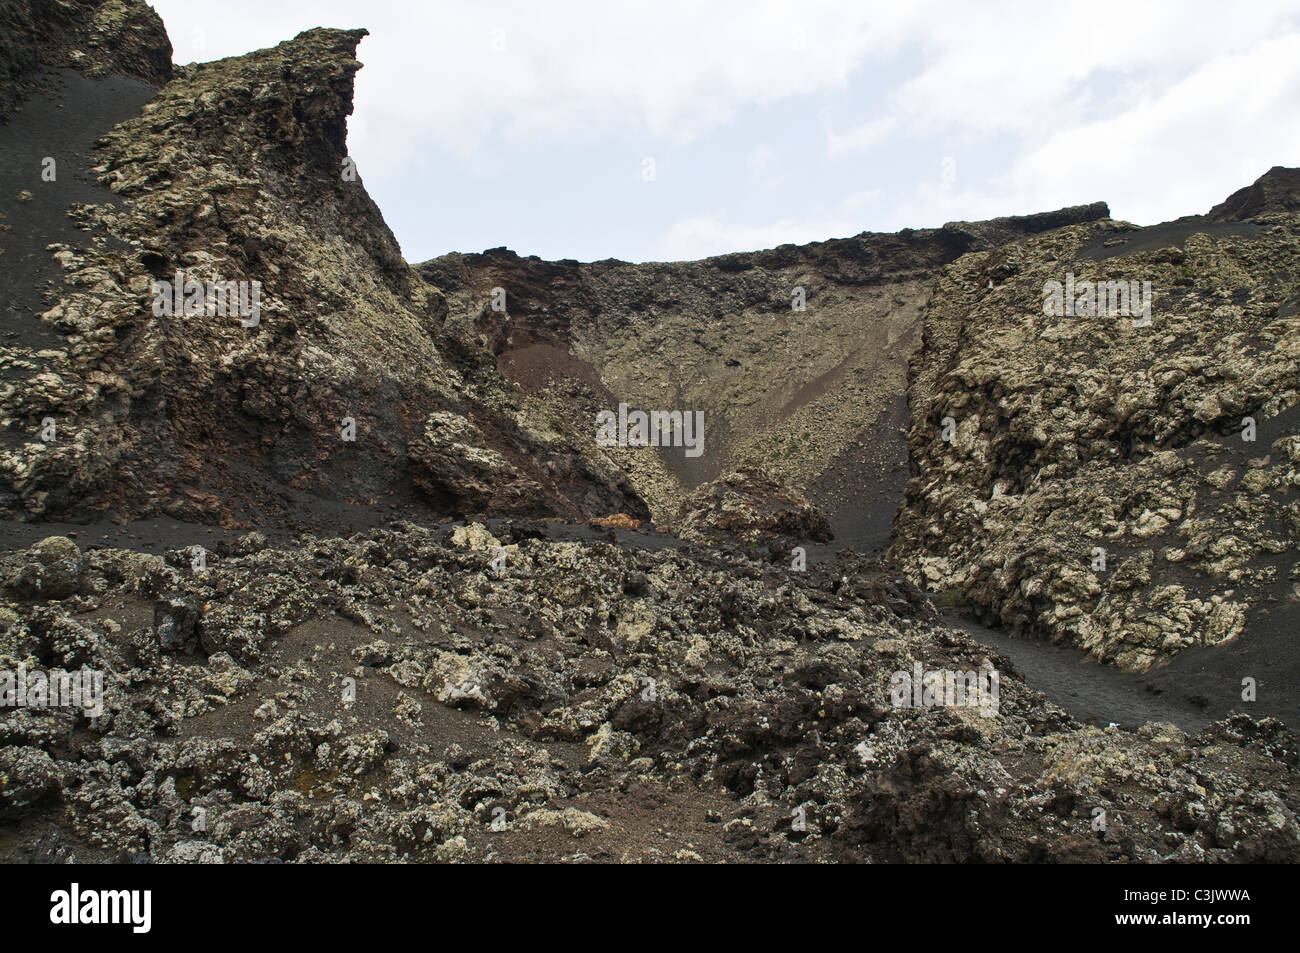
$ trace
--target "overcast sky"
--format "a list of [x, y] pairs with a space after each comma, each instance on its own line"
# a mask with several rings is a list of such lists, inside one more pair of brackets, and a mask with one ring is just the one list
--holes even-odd
[[1206, 210], [1274, 165], [1300, 165], [1300, 2], [936, 2], [661, 0], [646, 2], [393, 2], [389, 0], [155, 0], [180, 63], [217, 59], [273, 45], [313, 26], [367, 27], [348, 144], [360, 174], [411, 261], [501, 245], [546, 258], [669, 260], [1034, 211], [1105, 199], [1116, 217], [1144, 225]]

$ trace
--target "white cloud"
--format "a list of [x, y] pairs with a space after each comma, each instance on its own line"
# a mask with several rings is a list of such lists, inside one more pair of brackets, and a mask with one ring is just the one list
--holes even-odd
[[[653, 5], [584, 0], [540, 4], [519, 0], [371, 1], [319, 0], [309, 6], [278, 0], [156, 0], [182, 62], [238, 54], [277, 43], [313, 26], [367, 26], [349, 146], [377, 200], [405, 223], [398, 236], [413, 258], [463, 245], [476, 190], [513, 188], [483, 240], [511, 245], [522, 232], [555, 244], [527, 250], [554, 256], [684, 257], [856, 233], [1034, 211], [1105, 198], [1116, 215], [1145, 223], [1203, 210], [1275, 164], [1300, 164], [1300, 14], [1293, 0], [1228, 5], [1218, 0], [1081, 0], [980, 3], [874, 0], [657, 0]], [[661, 185], [654, 204], [619, 206], [623, 188], [636, 187], [641, 155], [660, 158]], [[802, 111], [826, 137], [801, 150], [789, 124]], [[437, 192], [439, 215], [403, 215], [423, 191]], [[620, 246], [605, 237], [611, 206], [620, 207]], [[527, 196], [563, 193], [564, 216]], [[735, 165], [689, 163], [690, 155], [736, 156]], [[942, 181], [939, 164], [946, 155], [957, 159], [957, 181]], [[726, 178], [714, 184], [694, 177], [698, 167]], [[690, 175], [664, 176], [676, 157]], [[827, 210], [791, 218], [790, 207]], [[628, 186], [607, 173], [626, 166]]]
[[1266, 41], [1248, 52], [1215, 58], [1181, 81], [1138, 102], [1126, 110], [1070, 130], [1063, 130], [1027, 150], [1016, 162], [1007, 178], [1023, 193], [1049, 201], [1072, 190], [1089, 189], [1095, 194], [1112, 196], [1113, 213], [1145, 224], [1205, 210], [1267, 170], [1258, 167], [1246, 174], [1245, 165], [1251, 155], [1267, 155], [1269, 163], [1300, 164], [1300, 33]]
[[783, 179], [776, 154], [771, 147], [764, 144], [755, 147], [750, 153], [746, 163], [752, 186], [761, 191], [769, 191], [778, 185]]
[[[232, 55], [275, 43], [311, 26], [368, 26], [373, 33], [361, 49], [366, 68], [358, 80], [359, 104], [378, 115], [401, 115], [398, 136], [435, 139], [439, 145], [471, 148], [493, 131], [512, 136], [583, 135], [615, 122], [643, 127], [653, 135], [688, 139], [731, 117], [739, 106], [842, 87], [850, 71], [871, 52], [885, 50], [890, 35], [904, 22], [891, 3], [781, 2], [658, 0], [652, 5], [618, 5], [595, 0], [550, 4], [456, 0], [439, 4], [321, 0], [307, 8], [268, 0], [228, 0], [219, 18], [192, 0], [156, 0], [182, 61]], [[202, 50], [194, 49], [189, 37], [197, 31], [204, 39]]]
[[1300, 165], [1300, 33], [1270, 39], [1245, 52], [1214, 57], [1181, 80], [1092, 121], [1055, 128], [1044, 122], [1044, 137], [1028, 139], [1004, 172], [979, 189], [945, 189], [938, 183], [924, 182], [893, 208], [891, 227], [938, 223], [956, 216], [971, 219], [1107, 199], [1114, 216], [1147, 225], [1205, 211], [1276, 164]]
[[955, 4], [903, 32], [901, 43], [916, 43], [922, 52], [916, 73], [888, 94], [889, 111], [848, 132], [828, 137], [828, 149], [833, 155], [853, 148], [870, 149], [899, 133], [917, 136], [964, 128], [984, 134], [1006, 131], [1028, 135], [1049, 126], [1076, 123], [1083, 114], [1114, 107], [1094, 91], [1089, 81], [1112, 79], [1125, 88], [1124, 99], [1171, 82], [1211, 58], [1248, 51], [1275, 36], [1282, 23], [1294, 24], [1298, 8], [1285, 0], [1241, 6], [1202, 2], [1085, 0], [1046, 4], [1032, 0], [994, 4]]
[[891, 114], [869, 121], [842, 135], [837, 134], [832, 130], [827, 131], [827, 150], [830, 157], [838, 157], [847, 153], [866, 150], [886, 142], [899, 128], [899, 119]]

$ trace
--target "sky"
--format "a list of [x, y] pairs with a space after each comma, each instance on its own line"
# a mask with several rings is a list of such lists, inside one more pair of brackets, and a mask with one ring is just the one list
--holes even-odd
[[1300, 0], [1288, 2], [1071, 2], [953, 2], [849, 0], [680, 0], [569, 2], [282, 0], [152, 0], [168, 29], [177, 63], [213, 60], [270, 46], [315, 26], [366, 27], [348, 145], [357, 169], [411, 262], [499, 246], [548, 259], [682, 260], [857, 234], [1040, 211], [1104, 200], [1115, 218], [1146, 225], [1207, 210], [1275, 165], [1300, 166]]

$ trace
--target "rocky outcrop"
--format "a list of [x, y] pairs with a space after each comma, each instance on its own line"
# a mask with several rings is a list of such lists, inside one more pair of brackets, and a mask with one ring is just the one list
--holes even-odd
[[[581, 517], [646, 509], [615, 470], [589, 454], [591, 436], [516, 400], [498, 374], [459, 358], [440, 338], [447, 307], [442, 295], [411, 270], [345, 152], [360, 31], [317, 29], [267, 51], [181, 68], [144, 109], [98, 141], [94, 170], [116, 200], [68, 210], [88, 233], [84, 242], [50, 247], [64, 283], [38, 320], [66, 338], [66, 346], [15, 348], [1, 357], [9, 380], [0, 390], [0, 409], [11, 440], [0, 456], [0, 502], [30, 518], [89, 519], [106, 510], [121, 519], [159, 515], [226, 525], [281, 522], [302, 508], [300, 493], [357, 506], [395, 498], [434, 513], [465, 513], [480, 507]], [[463, 421], [472, 442], [438, 436], [437, 416]], [[192, 309], [170, 307], [192, 284], [197, 290]], [[93, 5], [96, 23], [118, 4]], [[21, 244], [27, 237], [15, 228], [4, 241]], [[230, 284], [239, 288], [226, 299], [212, 292]], [[177, 288], [159, 295], [160, 281]]]
[[1300, 169], [1280, 167], [1273, 168], [1253, 184], [1235, 192], [1224, 202], [1210, 210], [1206, 217], [1209, 222], [1243, 221], [1274, 213], [1300, 213]]
[[752, 546], [759, 544], [795, 545], [805, 542], [828, 542], [832, 535], [826, 517], [804, 497], [760, 471], [750, 469], [732, 472], [697, 488], [683, 501], [675, 525], [683, 538], [715, 542], [733, 541]]
[[[1079, 645], [1101, 659], [1138, 671], [1189, 647], [1219, 645], [1237, 639], [1256, 610], [1284, 610], [1297, 599], [1296, 440], [1296, 405], [1300, 400], [1300, 216], [1253, 211], [1249, 229], [1190, 219], [1144, 231], [1110, 221], [1071, 227], [1003, 249], [969, 254], [945, 270], [927, 310], [922, 348], [913, 360], [910, 386], [912, 475], [891, 555], [931, 590], [958, 589], [993, 622]], [[1086, 282], [1150, 283], [1150, 314], [1044, 314], [1044, 292], [1056, 281], [1087, 291]], [[1271, 173], [1252, 188], [1272, 206], [1285, 206], [1277, 184], [1289, 178]]]

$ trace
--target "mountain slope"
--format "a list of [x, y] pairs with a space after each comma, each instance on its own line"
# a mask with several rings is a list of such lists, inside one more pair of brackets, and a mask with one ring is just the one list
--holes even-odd
[[[864, 233], [856, 237], [678, 263], [547, 262], [496, 249], [477, 255], [453, 254], [421, 264], [417, 269], [449, 297], [448, 323], [468, 344], [491, 352], [501, 373], [575, 417], [626, 403], [634, 409], [703, 411], [707, 435], [706, 453], [694, 459], [679, 451], [623, 456], [620, 461], [660, 522], [677, 522], [679, 501], [687, 490], [743, 466], [759, 465], [827, 510], [838, 537], [860, 539], [887, 526], [904, 480], [903, 403], [907, 362], [918, 342], [921, 314], [939, 269], [971, 250], [987, 249], [1051, 229], [1106, 216], [1106, 206], [1099, 203], [1045, 214], [889, 234]], [[491, 310], [493, 288], [504, 292], [504, 311]]]
[[[10, 309], [7, 320], [23, 334], [38, 320], [56, 334], [3, 354], [5, 445], [0, 457], [0, 500], [30, 517], [88, 520], [105, 511], [121, 519], [165, 515], [227, 526], [302, 519], [337, 506], [400, 505], [430, 514], [479, 511], [584, 516], [624, 511], [645, 515], [621, 476], [491, 373], [442, 350], [437, 340], [446, 303], [402, 259], [398, 245], [346, 159], [345, 137], [361, 31], [312, 30], [269, 51], [180, 69], [137, 114], [108, 131], [95, 143], [92, 170], [109, 198], [68, 208], [62, 178], [25, 191], [7, 187], [0, 208], [14, 224], [0, 240], [7, 256], [40, 256], [51, 236], [21, 220], [14, 195], [32, 195], [55, 216], [64, 208], [85, 231], [44, 251], [57, 279], [40, 315]], [[260, 289], [259, 316], [157, 313], [154, 282], [177, 280], [184, 282], [242, 282]], [[56, 427], [54, 440], [39, 439], [49, 421]]]

